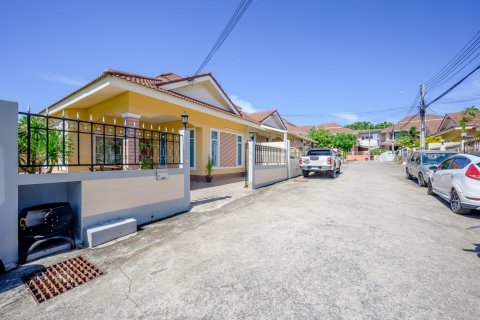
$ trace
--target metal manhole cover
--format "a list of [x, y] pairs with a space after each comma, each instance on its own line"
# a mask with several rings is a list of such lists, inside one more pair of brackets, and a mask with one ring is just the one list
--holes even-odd
[[80, 256], [53, 265], [36, 272], [30, 274], [23, 277], [23, 281], [37, 302], [41, 303], [93, 279], [102, 275], [104, 273], [84, 258]]

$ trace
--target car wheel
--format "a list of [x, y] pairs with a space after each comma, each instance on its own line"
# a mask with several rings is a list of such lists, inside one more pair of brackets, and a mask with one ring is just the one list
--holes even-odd
[[424, 178], [422, 173], [419, 173], [418, 180], [418, 184], [420, 187], [424, 187], [426, 186]]
[[331, 170], [330, 172], [329, 170], [329, 177], [333, 179], [336, 177], [336, 171], [335, 170]]
[[306, 178], [309, 176], [309, 171], [305, 170], [302, 170], [303, 177]]
[[406, 170], [406, 178], [410, 180], [413, 178], [411, 174], [409, 172], [407, 167]]
[[427, 194], [429, 195], [433, 195], [435, 194], [433, 190], [433, 186], [430, 180], [427, 185]]
[[453, 212], [457, 214], [463, 214], [468, 213], [471, 211], [462, 207], [460, 199], [455, 189], [453, 189], [450, 196], [450, 207]]

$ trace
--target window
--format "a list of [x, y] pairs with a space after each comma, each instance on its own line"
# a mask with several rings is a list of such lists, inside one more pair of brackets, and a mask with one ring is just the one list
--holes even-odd
[[415, 158], [414, 160], [416, 164], [420, 164], [421, 162], [421, 157], [418, 153], [417, 155], [416, 153]]
[[447, 158], [453, 155], [453, 153], [424, 153], [422, 156], [422, 160], [423, 164], [437, 164], [441, 162]]
[[470, 163], [470, 160], [464, 157], [455, 157], [451, 166], [451, 169], [462, 169]]
[[190, 135], [190, 168], [195, 168], [195, 130], [193, 129], [189, 129]]
[[213, 165], [216, 166], [219, 164], [219, 158], [218, 160], [219, 151], [218, 153], [219, 148], [218, 133], [217, 131], [211, 131], [211, 150], [210, 155], [213, 162]]
[[241, 166], [242, 164], [242, 153], [243, 149], [242, 136], [237, 136], [237, 166]]
[[311, 150], [306, 154], [309, 156], [319, 156], [332, 155], [332, 154], [331, 150]]
[[121, 138], [106, 137], [100, 136], [95, 136], [95, 156], [96, 164], [103, 165], [114, 165], [123, 163], [123, 139]]
[[440, 164], [439, 169], [440, 170], [446, 170], [450, 169], [451, 166], [453, 162], [453, 159], [449, 159]]

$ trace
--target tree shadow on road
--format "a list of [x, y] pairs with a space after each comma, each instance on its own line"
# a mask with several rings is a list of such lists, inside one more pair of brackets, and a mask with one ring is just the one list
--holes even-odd
[[476, 253], [477, 257], [480, 258], [480, 244], [471, 244], [476, 248], [472, 249], [462, 249], [463, 251], [468, 252]]

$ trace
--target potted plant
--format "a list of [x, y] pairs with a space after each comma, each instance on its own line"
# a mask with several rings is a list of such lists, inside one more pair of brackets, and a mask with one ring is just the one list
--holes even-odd
[[208, 158], [207, 162], [206, 167], [205, 166], [207, 172], [206, 179], [207, 183], [211, 183], [213, 178], [213, 176], [211, 174], [213, 169], [214, 163], [210, 156], [208, 156]]

